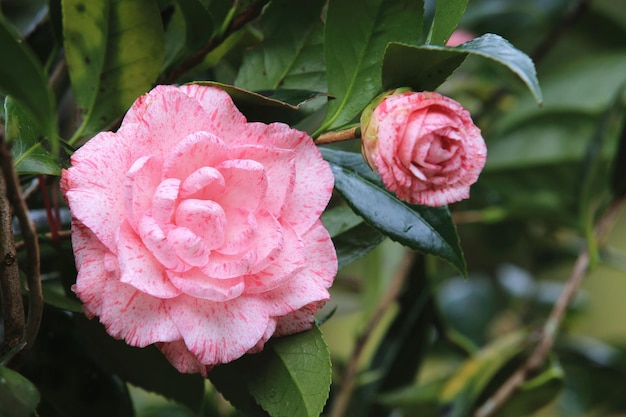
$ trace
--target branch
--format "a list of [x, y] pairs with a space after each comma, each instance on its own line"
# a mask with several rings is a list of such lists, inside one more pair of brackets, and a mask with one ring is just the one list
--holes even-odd
[[29, 294], [29, 302], [28, 317], [26, 322], [25, 339], [28, 346], [32, 345], [37, 335], [43, 311], [43, 300], [40, 276], [40, 261], [38, 239], [34, 224], [29, 216], [28, 209], [21, 193], [18, 176], [15, 170], [12, 157], [6, 142], [3, 139], [0, 143], [0, 167], [6, 186], [6, 194], [9, 202], [19, 223], [26, 250], [26, 262], [23, 269], [26, 275], [26, 281]]
[[349, 362], [343, 374], [341, 389], [333, 402], [329, 417], [343, 417], [348, 406], [351, 395], [354, 389], [358, 367], [363, 351], [373, 332], [388, 309], [397, 298], [416, 256], [414, 252], [406, 251], [401, 263], [393, 277], [385, 295], [380, 301], [369, 321], [356, 340]]
[[[0, 358], [7, 360], [6, 356], [23, 342], [25, 329], [25, 315], [23, 306], [16, 252], [12, 230], [12, 216], [4, 176], [0, 174], [0, 292], [2, 320], [4, 335], [0, 349]], [[4, 146], [3, 131], [0, 125], [0, 146]]]
[[360, 128], [359, 126], [344, 130], [328, 132], [319, 136], [315, 141], [315, 145], [322, 145], [334, 143], [348, 140], [355, 139], [360, 137]]
[[211, 39], [195, 53], [189, 56], [179, 65], [170, 71], [166, 77], [160, 81], [160, 84], [171, 84], [182, 75], [196, 66], [203, 60], [205, 56], [217, 47], [232, 34], [250, 22], [259, 17], [264, 7], [270, 0], [261, 0], [251, 4], [232, 20], [222, 35]]
[[[564, 317], [568, 307], [574, 298], [586, 274], [589, 265], [590, 257], [588, 247], [579, 254], [570, 276], [559, 298], [553, 308], [542, 330], [541, 338], [528, 359], [496, 392], [493, 396], [486, 401], [475, 413], [473, 417], [488, 417], [493, 415], [515, 392], [525, 381], [527, 377], [540, 368], [553, 347], [559, 327]], [[626, 200], [624, 197], [612, 202], [598, 223], [595, 231], [598, 242], [604, 239], [616, 219]]]

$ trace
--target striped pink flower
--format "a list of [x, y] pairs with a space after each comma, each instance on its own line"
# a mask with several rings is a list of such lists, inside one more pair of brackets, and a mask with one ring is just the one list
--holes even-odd
[[370, 166], [381, 175], [384, 185], [401, 199], [410, 203], [431, 206], [441, 206], [468, 198], [470, 186], [476, 181], [485, 163], [487, 150], [479, 129], [475, 126], [469, 113], [458, 102], [434, 92], [406, 92], [402, 89], [375, 101], [372, 109], [364, 111], [361, 121], [363, 153]]
[[213, 87], [189, 85], [181, 87], [159, 86], [135, 102], [116, 133], [103, 131], [72, 155], [72, 167], [62, 173], [62, 188], [73, 216], [72, 237], [78, 274], [74, 289], [89, 317], [97, 316], [111, 335], [137, 347], [156, 344], [179, 371], [205, 374], [213, 365], [229, 362], [248, 352], [259, 351], [272, 335], [285, 335], [311, 328], [315, 311], [329, 299], [328, 289], [338, 268], [333, 243], [319, 220], [333, 189], [333, 175], [309, 136], [284, 124], [248, 123], [225, 92]]

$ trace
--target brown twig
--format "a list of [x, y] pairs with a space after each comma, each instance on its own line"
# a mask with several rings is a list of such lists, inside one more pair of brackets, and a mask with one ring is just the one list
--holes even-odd
[[[589, 250], [587, 248], [579, 253], [571, 274], [559, 298], [555, 304], [543, 328], [539, 342], [525, 363], [475, 412], [474, 417], [488, 417], [494, 414], [515, 392], [526, 380], [528, 376], [540, 368], [553, 347], [560, 324], [564, 317], [568, 307], [574, 298], [585, 276], [589, 266], [590, 256]], [[613, 201], [597, 224], [595, 233], [598, 242], [604, 239], [620, 212], [626, 200], [622, 198]]]
[[357, 338], [348, 364], [343, 375], [341, 388], [334, 400], [328, 417], [343, 417], [348, 406], [353, 391], [355, 386], [357, 372], [360, 360], [365, 347], [375, 329], [386, 312], [396, 299], [401, 290], [416, 255], [414, 252], [407, 250], [391, 281], [386, 293], [380, 301], [370, 319]]
[[355, 139], [360, 137], [360, 127], [357, 126], [349, 129], [337, 131], [329, 132], [323, 134], [318, 137], [315, 141], [315, 145], [322, 145], [334, 143], [348, 140]]
[[[4, 335], [0, 349], [0, 358], [3, 358], [23, 342], [25, 330], [25, 315], [23, 306], [16, 251], [12, 230], [12, 215], [8, 197], [6, 183], [3, 175], [0, 176], [0, 294]], [[0, 125], [0, 146], [4, 146], [3, 131]]]
[[233, 33], [240, 29], [248, 23], [259, 17], [264, 7], [270, 0], [261, 0], [251, 4], [232, 20], [224, 32], [221, 36], [213, 37], [195, 53], [186, 58], [181, 64], [171, 70], [169, 74], [164, 77], [159, 83], [162, 84], [170, 84], [176, 81], [179, 77], [199, 64], [207, 54], [211, 52]]
[[6, 142], [0, 141], [0, 169], [6, 185], [6, 193], [8, 200], [19, 223], [26, 250], [26, 261], [23, 269], [25, 273], [27, 286], [29, 294], [29, 306], [25, 332], [25, 340], [28, 346], [32, 345], [37, 335], [43, 311], [43, 298], [40, 277], [40, 261], [38, 239], [34, 224], [29, 216], [28, 209], [22, 195], [18, 176], [15, 170], [12, 157]]

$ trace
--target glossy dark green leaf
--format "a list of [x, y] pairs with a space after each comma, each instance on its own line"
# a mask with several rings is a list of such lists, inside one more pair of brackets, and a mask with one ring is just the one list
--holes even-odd
[[449, 77], [469, 54], [483, 57], [497, 62], [506, 67], [518, 76], [527, 86], [537, 102], [542, 103], [542, 95], [533, 62], [526, 54], [517, 49], [506, 40], [496, 34], [486, 34], [456, 47], [450, 47], [430, 45], [414, 46], [393, 42], [387, 48], [384, 59], [382, 76], [385, 89], [408, 86], [418, 90], [433, 90]]
[[389, 0], [336, 0], [329, 2], [327, 15], [324, 44], [327, 70], [328, 93], [335, 98], [329, 101], [327, 115], [318, 132], [336, 128], [347, 124], [357, 117], [366, 105], [381, 92], [381, 64], [386, 45], [390, 42], [401, 42], [414, 45], [422, 34], [423, 0], [413, 0], [401, 2]]
[[441, 409], [445, 411], [445, 417], [466, 417], [476, 405], [477, 401], [492, 379], [506, 364], [522, 353], [528, 347], [525, 333], [517, 332], [499, 338], [478, 352], [476, 356], [465, 361], [448, 381], [440, 392], [439, 400]]
[[259, 23], [264, 36], [263, 41], [257, 46], [245, 52], [242, 65], [235, 81], [235, 86], [254, 91], [265, 90], [290, 89], [326, 91], [326, 82], [324, 62], [322, 8], [325, 2], [321, 0], [303, 2], [284, 0], [270, 2]]
[[216, 82], [199, 82], [195, 84], [217, 87], [225, 91], [230, 95], [238, 109], [245, 115], [248, 121], [258, 121], [269, 123], [280, 121], [287, 123], [292, 123], [300, 119], [306, 115], [299, 113], [300, 106], [313, 99], [321, 95], [320, 93], [301, 90], [288, 90], [268, 91], [263, 94], [250, 91], [240, 88]]
[[23, 376], [15, 371], [0, 364], [0, 415], [4, 417], [30, 417], [35, 410], [40, 400], [39, 392], [33, 383]]
[[27, 109], [40, 127], [40, 131], [44, 133], [54, 146], [57, 142], [55, 106], [53, 96], [50, 90], [47, 79], [37, 59], [20, 38], [18, 34], [4, 16], [0, 13], [0, 48], [3, 64], [0, 65], [0, 92], [10, 96]]
[[[254, 416], [268, 415], [273, 417], [286, 416], [319, 417], [328, 397], [331, 379], [331, 370], [330, 353], [318, 327], [314, 326], [311, 330], [294, 335], [270, 340], [259, 354], [247, 355], [236, 361], [217, 367], [210, 373], [209, 377], [216, 387], [233, 405], [247, 415]], [[261, 408], [252, 404], [251, 397]]]
[[339, 270], [366, 255], [384, 241], [385, 236], [375, 229], [365, 223], [362, 223], [340, 234], [333, 238], [333, 242], [337, 253]]
[[326, 160], [330, 162], [335, 179], [335, 186], [349, 205], [373, 227], [392, 239], [412, 249], [437, 256], [451, 263], [461, 274], [466, 275], [466, 266], [456, 230], [447, 207], [434, 208], [423, 206], [411, 205], [398, 199], [384, 187], [379, 178], [365, 163], [360, 154], [323, 148], [322, 152]]
[[164, 37], [160, 14], [156, 2], [149, 0], [99, 0], [95, 2], [86, 2], [79, 0], [65, 0], [63, 5], [65, 44], [70, 76], [74, 93], [78, 98], [78, 103], [83, 119], [82, 125], [70, 141], [71, 145], [82, 137], [99, 131], [108, 126], [125, 113], [136, 98], [151, 88], [161, 70], [164, 58]]
[[12, 144], [11, 151], [16, 169], [19, 174], [34, 174], [57, 175], [61, 175], [61, 169], [57, 160], [48, 150], [43, 147], [40, 141], [42, 136], [39, 126], [34, 119], [32, 115], [28, 112], [19, 104], [9, 97], [5, 101], [5, 110], [6, 124], [5, 128], [6, 140]]
[[467, 7], [468, 0], [437, 0], [435, 12], [433, 20], [426, 42], [428, 44], [441, 45], [445, 45], [453, 31], [457, 26]]

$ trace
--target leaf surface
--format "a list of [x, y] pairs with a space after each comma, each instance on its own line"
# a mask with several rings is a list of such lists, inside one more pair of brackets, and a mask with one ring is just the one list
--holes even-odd
[[335, 179], [335, 186], [349, 205], [373, 227], [392, 239], [412, 249], [437, 256], [451, 263], [461, 274], [466, 275], [466, 266], [456, 230], [447, 207], [434, 208], [423, 206], [411, 205], [399, 199], [385, 188], [378, 177], [365, 163], [360, 154], [323, 148], [322, 152], [326, 160], [330, 162]]

